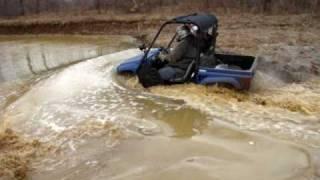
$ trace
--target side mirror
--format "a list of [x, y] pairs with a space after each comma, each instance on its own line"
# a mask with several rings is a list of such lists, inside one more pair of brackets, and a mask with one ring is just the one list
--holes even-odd
[[145, 44], [141, 44], [139, 47], [139, 48], [141, 51], [145, 51], [147, 48]]

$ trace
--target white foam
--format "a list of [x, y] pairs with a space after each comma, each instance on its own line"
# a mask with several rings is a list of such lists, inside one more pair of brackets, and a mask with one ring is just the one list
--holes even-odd
[[[114, 89], [114, 84], [111, 76], [115, 63], [133, 56], [140, 52], [136, 50], [128, 50], [116, 53], [96, 58], [71, 66], [52, 76], [46, 80], [42, 81], [35, 85], [8, 108], [8, 114], [15, 114], [19, 111], [19, 118], [13, 118], [12, 121], [23, 130], [25, 122], [34, 123], [33, 127], [44, 128], [44, 131], [49, 128], [54, 132], [61, 132], [70, 127], [70, 125], [84, 121], [90, 118], [105, 122], [110, 116], [106, 114], [112, 114], [118, 112], [117, 108], [119, 107], [121, 100], [115, 98], [120, 97]], [[113, 102], [110, 104], [101, 104], [100, 99], [103, 98], [105, 102]], [[102, 92], [103, 96], [99, 97]], [[32, 122], [28, 120], [32, 118]], [[50, 134], [49, 132], [44, 134]]]

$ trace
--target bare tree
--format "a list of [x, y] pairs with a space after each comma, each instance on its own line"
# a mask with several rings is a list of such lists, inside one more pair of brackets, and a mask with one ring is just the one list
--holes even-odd
[[320, 10], [320, 0], [315, 0], [315, 4], [313, 12], [314, 10], [315, 12], [320, 13], [319, 8]]
[[205, 6], [206, 8], [210, 8], [210, 3], [211, 5], [210, 0], [205, 0]]
[[256, 10], [253, 12], [263, 12], [267, 13], [274, 12], [303, 13], [320, 13], [320, 0], [196, 0], [143, 0], [0, 0], [0, 16], [13, 16], [33, 14], [39, 14], [43, 12], [65, 12], [74, 11], [81, 12], [94, 9], [99, 13], [106, 9], [121, 10], [128, 12], [139, 12], [144, 13], [155, 8], [167, 6], [171, 6], [173, 11], [180, 9], [182, 10], [190, 8], [195, 9], [212, 9], [214, 10], [218, 8], [222, 9], [226, 11], [230, 9], [237, 9], [243, 11], [248, 11]]
[[35, 7], [36, 11], [36, 14], [40, 14], [40, 2], [39, 1], [41, 0], [36, 0], [36, 9]]
[[99, 12], [97, 13], [101, 14], [101, 1], [99, 0], [95, 0], [95, 9]]
[[3, 16], [7, 16], [7, 10], [6, 12], [7, 6], [7, 0], [1, 0], [0, 15]]
[[131, 9], [130, 7], [130, 12], [137, 12], [139, 9], [139, 5], [136, 0], [132, 0], [133, 5]]
[[272, 4], [271, 0], [263, 0], [262, 5], [262, 11], [265, 12], [270, 12], [271, 8], [271, 4]]
[[25, 14], [25, 7], [24, 0], [19, 0], [20, 11], [20, 15], [24, 16]]

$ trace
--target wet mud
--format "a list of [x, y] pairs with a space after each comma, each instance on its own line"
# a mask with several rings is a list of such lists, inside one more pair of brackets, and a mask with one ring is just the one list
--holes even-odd
[[31, 169], [31, 162], [37, 158], [42, 157], [49, 152], [53, 150], [53, 148], [47, 145], [45, 145], [37, 140], [31, 140], [24, 138], [10, 129], [5, 129], [0, 131], [0, 175], [1, 179], [26, 179], [28, 173]]
[[[310, 81], [314, 79], [319, 81], [319, 72], [320, 68], [319, 63], [320, 59], [319, 46], [290, 46], [282, 44], [277, 44], [275, 45], [264, 45], [259, 48], [258, 54], [261, 58], [257, 69], [259, 73], [264, 73], [269, 75], [275, 79], [282, 82], [284, 85], [289, 84], [297, 83], [299, 84]], [[273, 88], [272, 84], [268, 85], [270, 87], [263, 87], [266, 88]], [[317, 86], [316, 82], [314, 86]]]

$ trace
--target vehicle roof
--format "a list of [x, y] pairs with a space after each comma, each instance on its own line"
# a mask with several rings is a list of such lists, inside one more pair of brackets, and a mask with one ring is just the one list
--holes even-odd
[[189, 23], [197, 25], [200, 29], [202, 31], [203, 31], [207, 30], [213, 26], [217, 26], [218, 24], [218, 20], [216, 16], [211, 14], [205, 13], [196, 13], [189, 15], [185, 16], [181, 16], [177, 17], [172, 20], [170, 20], [174, 23], [180, 23], [187, 24]]

